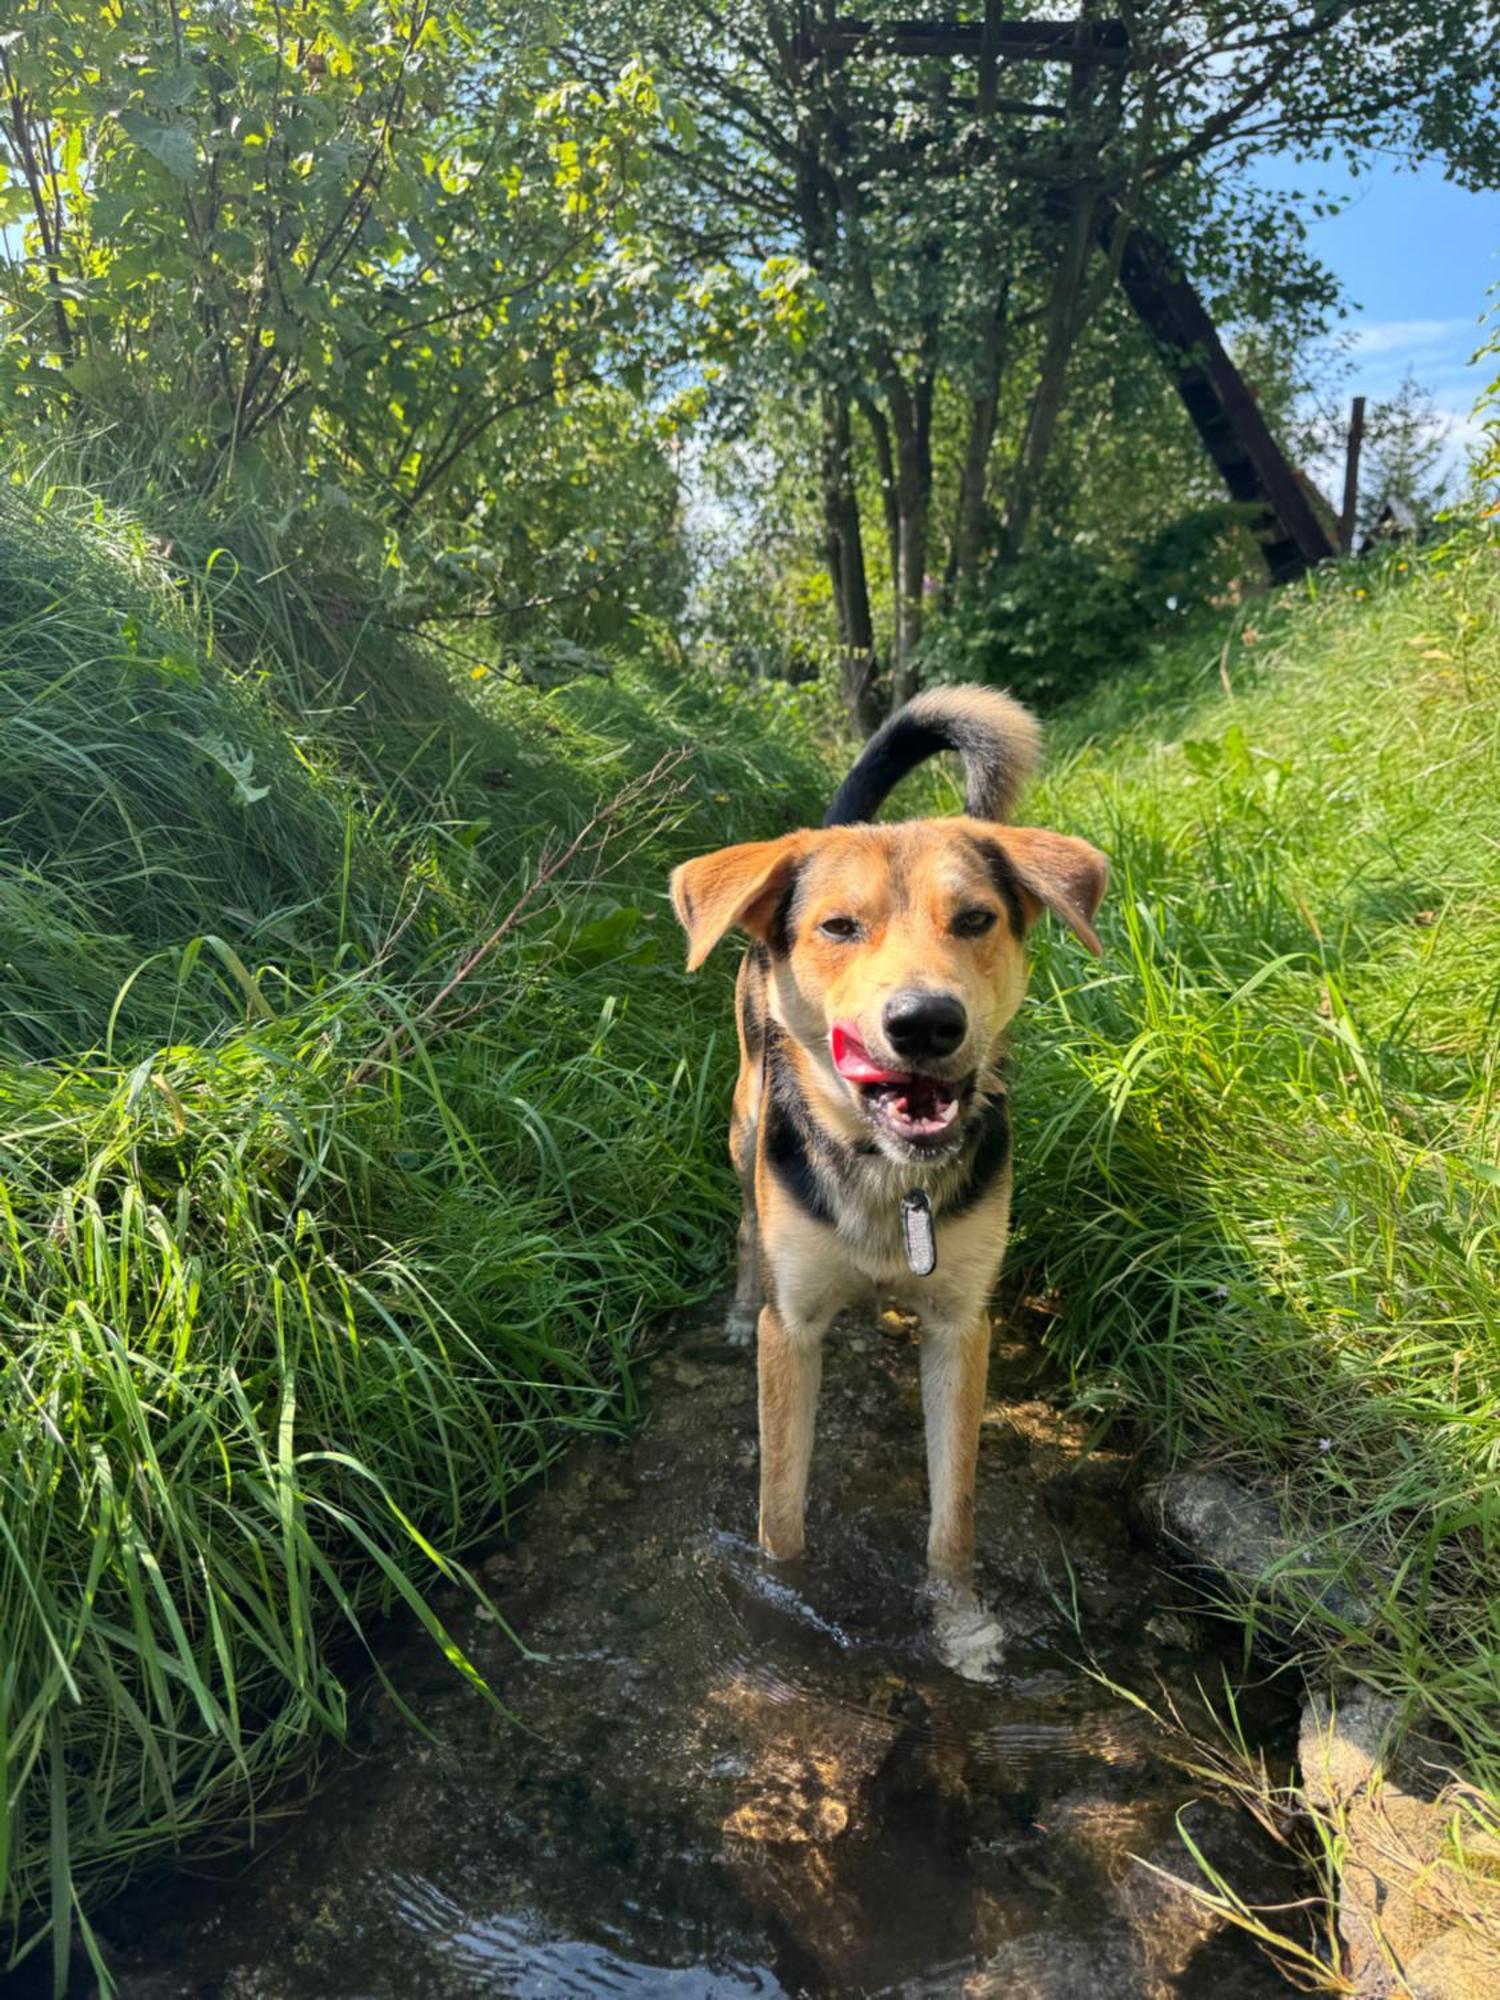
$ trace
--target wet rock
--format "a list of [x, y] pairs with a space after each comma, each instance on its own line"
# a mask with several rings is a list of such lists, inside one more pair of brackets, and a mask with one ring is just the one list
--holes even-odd
[[1284, 1557], [1287, 1547], [1278, 1510], [1268, 1497], [1250, 1492], [1222, 1471], [1209, 1468], [1176, 1472], [1146, 1487], [1141, 1497], [1142, 1509], [1149, 1523], [1195, 1561], [1242, 1580], [1257, 1580]]
[[1181, 1651], [1191, 1651], [1201, 1646], [1203, 1642], [1201, 1630], [1196, 1621], [1179, 1613], [1164, 1611], [1154, 1615], [1146, 1621], [1144, 1631], [1159, 1644]]
[[1300, 1546], [1287, 1535], [1274, 1499], [1249, 1489], [1219, 1468], [1188, 1468], [1146, 1485], [1139, 1497], [1138, 1507], [1147, 1525], [1195, 1563], [1226, 1576], [1246, 1592], [1297, 1605], [1314, 1599], [1355, 1624], [1367, 1620], [1370, 1607], [1333, 1574], [1328, 1556]]
[[1446, 1774], [1444, 1746], [1420, 1732], [1402, 1738], [1398, 1705], [1364, 1688], [1352, 1687], [1337, 1700], [1315, 1693], [1304, 1707], [1299, 1735], [1299, 1761], [1305, 1794], [1342, 1834], [1343, 1865], [1338, 1890], [1338, 1920], [1354, 1990], [1362, 2000], [1491, 2000], [1500, 1989], [1500, 1885], [1491, 1871], [1500, 1851], [1474, 1817], [1462, 1787]]

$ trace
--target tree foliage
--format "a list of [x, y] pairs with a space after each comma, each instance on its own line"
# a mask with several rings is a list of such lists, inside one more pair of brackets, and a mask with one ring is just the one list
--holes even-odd
[[[1104, 535], [1110, 565], [1218, 496], [1148, 340], [1119, 302], [1118, 269], [1132, 232], [1146, 231], [1181, 262], [1217, 320], [1252, 338], [1266, 408], [1339, 301], [1306, 242], [1324, 164], [1438, 156], [1466, 185], [1488, 185], [1500, 170], [1495, 5], [1456, 0], [1155, 0], [1042, 11], [1070, 41], [1060, 60], [992, 61], [980, 24], [1029, 19], [1037, 7], [953, 5], [957, 43], [913, 53], [907, 0], [872, 0], [854, 34], [831, 0], [575, 0], [503, 10], [484, 0], [256, 0], [198, 9], [152, 0], [15, 0], [0, 38], [0, 415], [13, 434], [43, 436], [61, 420], [155, 446], [163, 478], [193, 491], [261, 491], [299, 535], [385, 565], [404, 617], [456, 612], [512, 626], [536, 613], [596, 625], [669, 604], [680, 579], [679, 450], [688, 431], [776, 459], [827, 578], [825, 631], [857, 720], [911, 688], [933, 611], [967, 598], [1035, 543]], [[1254, 170], [1268, 149], [1306, 164], [1305, 188], [1273, 193]]]
[[[651, 266], [641, 258], [633, 210], [643, 149], [659, 113], [650, 77], [628, 61], [599, 89], [578, 85], [516, 15], [501, 26], [478, 9], [432, 0], [252, 0], [230, 7], [20, 0], [0, 41], [0, 211], [13, 249], [0, 278], [0, 395], [9, 427], [43, 434], [63, 421], [108, 427], [133, 450], [149, 439], [184, 487], [256, 483], [303, 513], [356, 511], [385, 529], [388, 547], [416, 548], [427, 595], [461, 581], [468, 608], [524, 600], [660, 541], [675, 517], [675, 489], [661, 454], [660, 415], [643, 404]], [[537, 475], [538, 493], [512, 509], [518, 461]], [[591, 502], [558, 521], [557, 491]]]
[[[1111, 302], [1128, 234], [1145, 229], [1179, 256], [1216, 318], [1260, 331], [1262, 351], [1288, 351], [1325, 326], [1338, 301], [1331, 279], [1307, 252], [1306, 222], [1324, 209], [1318, 172], [1336, 158], [1356, 168], [1375, 151], [1441, 159], [1471, 186], [1497, 174], [1496, 11], [1442, 0], [1249, 0], [1206, 8], [1156, 0], [1106, 13], [1086, 4], [1067, 18], [1091, 59], [992, 66], [982, 50], [979, 8], [944, 10], [971, 25], [967, 44], [922, 55], [905, 4], [870, 5], [853, 31], [833, 6], [765, 0], [632, 0], [578, 20], [573, 60], [605, 66], [639, 46], [663, 91], [686, 99], [695, 114], [658, 153], [658, 220], [682, 265], [716, 270], [720, 291], [776, 296], [731, 364], [743, 387], [719, 407], [751, 422], [770, 377], [796, 375], [809, 391], [806, 457], [822, 491], [821, 554], [829, 573], [850, 708], [868, 720], [879, 655], [889, 655], [892, 696], [908, 691], [933, 597], [974, 588], [989, 562], [1015, 560], [1036, 528], [1058, 531], [1056, 459], [1116, 401], [1119, 382], [1156, 364]], [[1306, 191], [1273, 194], [1253, 171], [1267, 149], [1306, 163]], [[1013, 22], [1039, 10], [1006, 4], [998, 18]], [[884, 570], [887, 643], [877, 637]]]

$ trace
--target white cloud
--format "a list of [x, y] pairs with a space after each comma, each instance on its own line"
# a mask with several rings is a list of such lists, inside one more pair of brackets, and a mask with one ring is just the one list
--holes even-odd
[[1351, 352], [1362, 356], [1406, 354], [1414, 359], [1438, 349], [1450, 353], [1467, 345], [1471, 352], [1479, 339], [1479, 322], [1466, 318], [1373, 321], [1357, 326], [1353, 333]]

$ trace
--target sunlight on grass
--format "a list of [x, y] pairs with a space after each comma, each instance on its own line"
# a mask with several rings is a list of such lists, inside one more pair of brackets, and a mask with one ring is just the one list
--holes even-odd
[[1465, 537], [1419, 558], [1392, 557], [1313, 580], [1229, 635], [1210, 633], [1054, 731], [1054, 771], [1031, 812], [1100, 841], [1115, 863], [1102, 968], [1044, 941], [1017, 1050], [1019, 1256], [1039, 1261], [1066, 1306], [1053, 1339], [1086, 1406], [1136, 1415], [1170, 1451], [1214, 1454], [1273, 1489], [1320, 1585], [1277, 1628], [1312, 1660], [1349, 1666], [1450, 1726], [1477, 1776], [1500, 1780], [1500, 1304], [1500, 1155], [1495, 1030], [1500, 984], [1500, 576], [1493, 541]]

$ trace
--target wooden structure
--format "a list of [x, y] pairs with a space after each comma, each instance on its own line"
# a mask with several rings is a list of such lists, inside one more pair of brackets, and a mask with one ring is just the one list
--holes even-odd
[[[1252, 518], [1272, 580], [1289, 580], [1338, 553], [1337, 543], [1260, 413], [1254, 394], [1229, 357], [1205, 307], [1168, 247], [1112, 206], [1103, 211], [1098, 227], [1101, 246], [1117, 259], [1120, 282], [1129, 302], [1152, 336], [1193, 424], [1233, 498], [1254, 509]], [[1070, 64], [1076, 77], [1088, 68], [1129, 66], [1128, 28], [1121, 20], [1019, 21], [999, 19], [997, 0], [988, 0], [984, 22], [873, 22], [844, 16], [802, 37], [808, 55], [842, 57], [868, 44], [897, 55], [966, 56], [979, 62], [979, 108], [995, 108], [994, 69], [1000, 61], [1040, 61]]]
[[[1253, 394], [1226, 351], [1203, 303], [1164, 247], [1138, 225], [1128, 227], [1118, 266], [1122, 290], [1151, 334], [1198, 434], [1234, 499], [1253, 508], [1252, 520], [1270, 576], [1280, 583], [1339, 553], [1303, 482], [1270, 432]], [[1099, 229], [1106, 251], [1113, 250], [1119, 219], [1107, 212]]]
[[809, 54], [844, 54], [872, 41], [883, 51], [904, 55], [989, 56], [997, 60], [1087, 60], [1090, 64], [1125, 68], [1129, 58], [1126, 24], [1117, 20], [1088, 23], [992, 20], [972, 23], [916, 21], [880, 23], [842, 16], [821, 29], [807, 31], [802, 39]]

